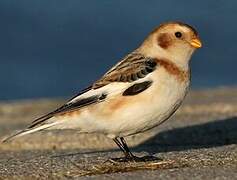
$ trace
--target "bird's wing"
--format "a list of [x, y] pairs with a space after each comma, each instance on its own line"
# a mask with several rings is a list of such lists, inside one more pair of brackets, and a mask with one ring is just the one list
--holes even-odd
[[132, 82], [145, 77], [148, 74], [155, 70], [157, 64], [156, 60], [152, 58], [146, 57], [139, 53], [133, 52], [127, 56], [121, 61], [112, 68], [100, 79], [93, 84], [92, 88], [95, 89], [102, 87], [113, 82]]
[[133, 52], [127, 56], [121, 61], [113, 67], [98, 80], [90, 86], [82, 91], [74, 97], [61, 107], [50, 113], [45, 117], [56, 115], [54, 114], [62, 113], [83, 107], [104, 100], [106, 97], [108, 92], [103, 91], [103, 87], [111, 83], [116, 82], [123, 83], [128, 82], [132, 82], [143, 78], [148, 74], [152, 72], [153, 72], [156, 67], [157, 63], [156, 63], [155, 59], [150, 58], [142, 55], [138, 53]]
[[122, 83], [135, 81], [139, 79], [143, 78], [148, 74], [152, 72], [156, 67], [156, 62], [153, 58], [145, 57], [138, 53], [133, 52], [127, 56], [121, 61], [113, 67], [104, 75], [91, 86], [82, 91], [76, 96], [70, 100], [65, 104], [59, 108], [52, 112], [35, 120], [30, 127], [35, 126], [40, 123], [54, 116], [55, 115], [64, 113], [90, 105], [105, 100], [108, 92], [103, 91], [103, 87], [111, 83], [116, 82], [120, 82]]
[[[27, 131], [32, 131], [37, 128], [41, 130], [44, 125], [45, 129], [49, 127], [47, 119], [49, 120], [56, 115], [62, 114], [82, 108], [92, 104], [99, 103], [105, 100], [108, 94], [113, 92], [113, 90], [107, 91], [105, 87], [110, 84], [115, 82], [120, 83], [128, 83], [130, 82], [132, 87], [123, 94], [126, 95], [131, 95], [135, 93], [141, 92], [141, 88], [148, 88], [148, 84], [144, 86], [144, 83], [136, 84], [136, 81], [143, 78], [150, 73], [153, 72], [156, 67], [157, 63], [156, 63], [155, 59], [149, 58], [142, 55], [138, 53], [133, 52], [127, 56], [121, 61], [109, 70], [104, 76], [89, 87], [82, 91], [76, 96], [59, 108], [35, 120], [24, 130], [16, 134], [27, 134]], [[14, 136], [14, 135], [7, 139], [7, 140]], [[131, 92], [132, 89], [135, 92]], [[129, 84], [128, 88], [130, 87]]]

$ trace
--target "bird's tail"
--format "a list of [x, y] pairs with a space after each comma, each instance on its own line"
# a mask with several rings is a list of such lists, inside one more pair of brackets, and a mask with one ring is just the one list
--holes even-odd
[[8, 141], [16, 138], [19, 137], [29, 134], [39, 131], [45, 130], [51, 128], [57, 124], [59, 123], [57, 122], [51, 122], [53, 123], [46, 124], [36, 127], [30, 127], [23, 130], [17, 132], [6, 138], [2, 140], [3, 143], [8, 142]]

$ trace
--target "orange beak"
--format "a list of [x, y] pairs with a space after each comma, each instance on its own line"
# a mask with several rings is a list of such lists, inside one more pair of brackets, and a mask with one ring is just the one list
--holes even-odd
[[195, 38], [190, 41], [191, 46], [193, 46], [195, 48], [201, 48], [202, 46], [201, 40], [199, 38]]

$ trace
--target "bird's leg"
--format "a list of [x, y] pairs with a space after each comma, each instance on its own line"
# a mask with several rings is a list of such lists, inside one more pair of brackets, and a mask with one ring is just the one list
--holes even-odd
[[126, 153], [126, 151], [123, 145], [118, 139], [119, 138], [115, 138], [113, 139], [114, 141], [123, 153]]
[[123, 158], [115, 158], [111, 160], [113, 161], [117, 161], [122, 162], [129, 161], [133, 160], [131, 161], [135, 161], [135, 159], [136, 157], [132, 154], [127, 145], [125, 140], [123, 139], [125, 138], [120, 138], [120, 142], [118, 138], [114, 138], [113, 140], [124, 154], [126, 156]]
[[133, 160], [137, 157], [135, 156], [134, 156], [128, 147], [126, 142], [124, 138], [122, 136], [120, 139], [125, 151], [124, 150], [125, 158], [129, 160], [130, 158], [130, 160], [133, 159]]
[[[125, 157], [127, 156], [127, 151], [124, 146], [119, 140], [118, 138], [114, 138], [113, 140], [120, 149], [125, 155]], [[113, 159], [108, 160], [111, 162], [122, 162], [127, 161], [126, 158], [112, 158]]]
[[129, 149], [124, 138], [122, 138], [124, 137], [120, 138], [120, 142], [118, 138], [115, 138], [113, 139], [116, 144], [117, 144], [120, 149], [124, 154], [126, 159], [131, 159], [133, 156], [134, 158], [134, 156]]
[[125, 157], [123, 158], [117, 158], [111, 160], [113, 161], [125, 162], [130, 161], [140, 161], [142, 160], [138, 157], [134, 156], [128, 147], [126, 142], [124, 138], [122, 136], [120, 139], [120, 142], [118, 138], [115, 138], [113, 139], [114, 141], [118, 146], [123, 153], [124, 153]]
[[129, 149], [125, 140], [122, 136], [120, 139], [123, 146], [125, 150], [124, 155], [125, 153], [125, 160], [127, 161], [142, 162], [152, 161], [156, 160], [160, 160], [159, 158], [152, 156], [150, 156], [138, 157], [132, 154], [132, 153]]
[[[122, 136], [121, 138], [115, 138], [113, 139], [114, 141], [123, 153], [124, 153], [125, 157], [123, 158], [113, 158], [108, 161], [115, 162], [126, 162], [130, 161], [137, 162], [144, 162], [148, 161], [161, 160], [155, 157], [151, 156], [138, 157], [132, 154], [132, 153], [128, 147], [126, 142], [124, 138]], [[120, 139], [120, 142], [119, 140]]]

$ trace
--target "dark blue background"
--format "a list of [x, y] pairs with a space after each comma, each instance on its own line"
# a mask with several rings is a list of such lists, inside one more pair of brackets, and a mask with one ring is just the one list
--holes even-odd
[[237, 0], [210, 0], [204, 1], [188, 0], [122, 0], [118, 1], [104, 0], [72, 0], [68, 1], [62, 0], [42, 0], [38, 1], [26, 0], [0, 0], [0, 99], [15, 99], [45, 97], [70, 96], [87, 86], [102, 75], [107, 69], [125, 55], [136, 48], [153, 28], [163, 22], [173, 20], [183, 21], [196, 27], [199, 32], [203, 42], [203, 48], [197, 51], [192, 60], [192, 88], [207, 88], [237, 84], [237, 45], [237, 22]]

